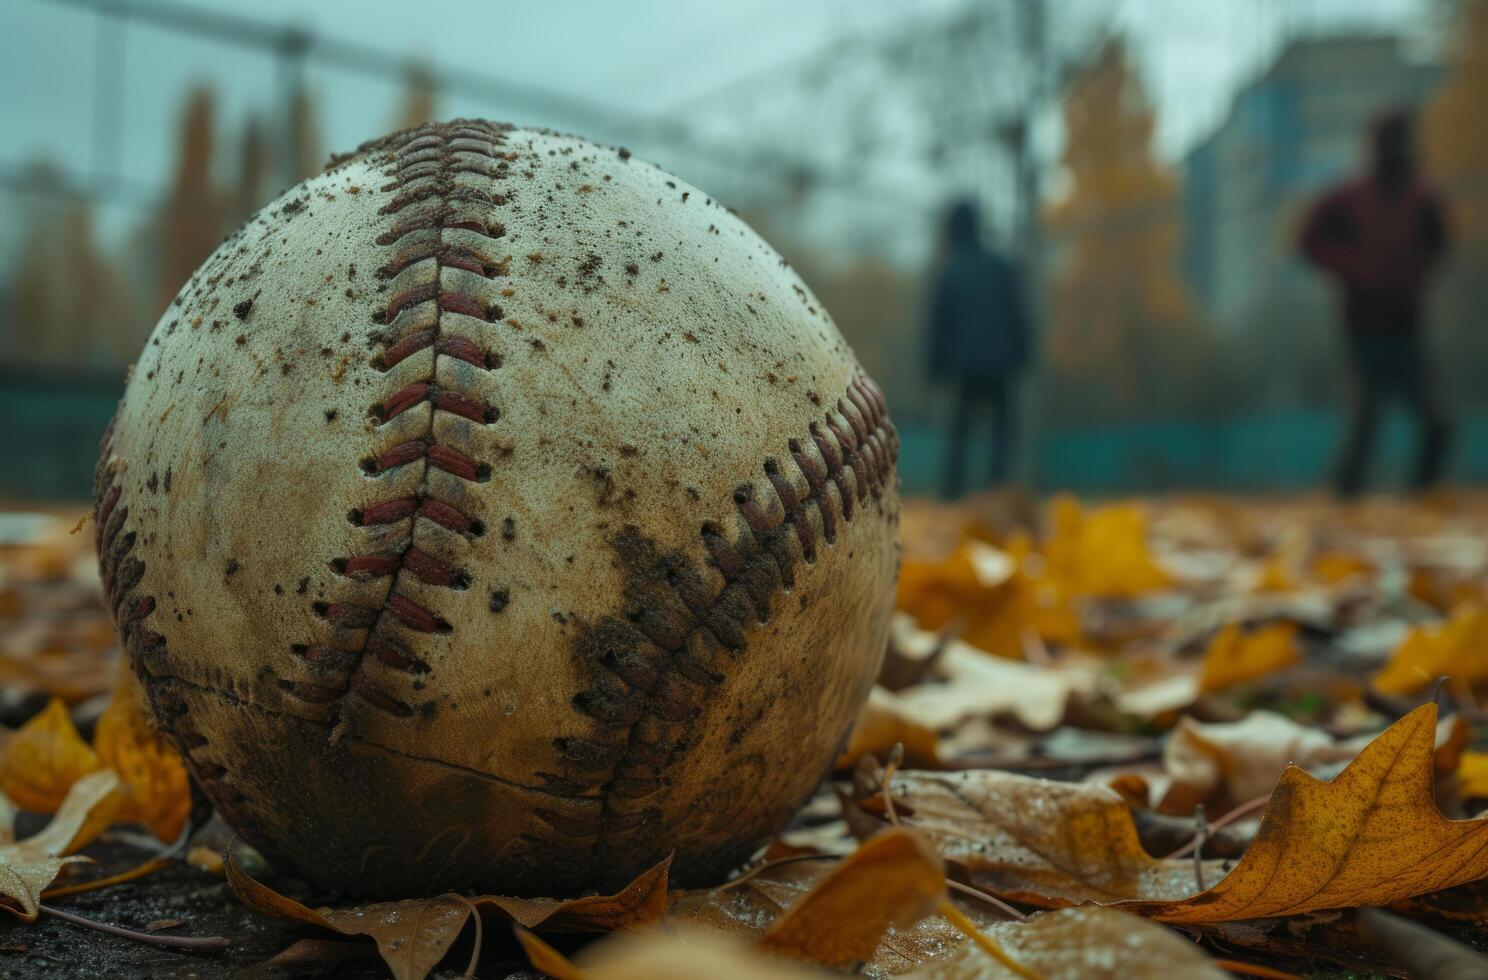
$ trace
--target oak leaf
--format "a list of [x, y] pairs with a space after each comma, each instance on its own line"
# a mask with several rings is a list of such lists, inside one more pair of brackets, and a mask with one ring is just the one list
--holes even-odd
[[177, 752], [164, 742], [146, 720], [142, 692], [133, 671], [123, 664], [110, 702], [98, 721], [93, 745], [101, 764], [116, 771], [121, 779], [122, 804], [117, 819], [122, 822], [137, 821], [144, 824], [160, 840], [171, 843], [179, 836], [189, 815], [191, 804], [187, 773]]
[[348, 936], [369, 936], [397, 980], [422, 980], [445, 956], [473, 915], [481, 915], [479, 909], [490, 909], [527, 927], [542, 926], [562, 931], [605, 931], [648, 924], [665, 913], [669, 858], [643, 874], [615, 896], [592, 896], [570, 900], [513, 898], [501, 896], [466, 897], [450, 894], [429, 898], [377, 903], [340, 909], [324, 908], [312, 909], [258, 882], [242, 869], [230, 848], [224, 859], [227, 880], [240, 900], [255, 911], [324, 928]]
[[1257, 835], [1234, 870], [1207, 891], [1179, 901], [1129, 903], [1125, 908], [1171, 923], [1207, 923], [1303, 914], [1325, 909], [1378, 905], [1488, 877], [1488, 818], [1454, 821], [1441, 816], [1432, 796], [1437, 710], [1434, 702], [1415, 709], [1378, 736], [1336, 778], [1324, 783], [1297, 767], [1288, 767], [1273, 791]]
[[102, 767], [98, 756], [79, 735], [63, 702], [54, 697], [45, 709], [26, 722], [7, 742], [0, 763], [0, 788], [20, 809], [40, 813], [54, 813], [60, 807], [75, 782]]
[[[41, 894], [67, 864], [89, 860], [71, 853], [91, 841], [111, 822], [117, 799], [114, 795], [119, 779], [113, 772], [105, 770], [85, 775], [74, 783], [46, 828], [24, 841], [0, 843], [0, 906], [27, 922], [37, 919]], [[14, 836], [8, 827], [6, 837]]]

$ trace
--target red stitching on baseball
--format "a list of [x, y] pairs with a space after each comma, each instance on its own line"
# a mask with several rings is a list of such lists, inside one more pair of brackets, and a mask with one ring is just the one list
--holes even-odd
[[[411, 134], [394, 150], [392, 200], [380, 212], [397, 217], [376, 242], [394, 251], [377, 273], [387, 280], [422, 262], [433, 260], [433, 275], [419, 271], [420, 283], [397, 290], [374, 314], [374, 322], [392, 325], [371, 364], [385, 372], [427, 348], [433, 348], [424, 377], [412, 379], [372, 408], [371, 414], [381, 425], [426, 402], [434, 409], [483, 424], [494, 422], [499, 412], [484, 399], [439, 382], [437, 358], [450, 357], [489, 370], [500, 361], [469, 337], [442, 333], [445, 314], [495, 321], [503, 312], [480, 292], [461, 287], [467, 273], [485, 280], [505, 274], [505, 259], [498, 262], [467, 237], [472, 233], [493, 241], [505, 235], [505, 227], [484, 212], [506, 199], [453, 179], [460, 170], [491, 176], [487, 167], [471, 168], [473, 162], [494, 160], [502, 135], [498, 130], [466, 125], [456, 129], [434, 126]], [[334, 663], [345, 678], [336, 688], [292, 682], [281, 687], [292, 696], [334, 705], [349, 691], [374, 707], [406, 718], [413, 709], [361, 672], [369, 653], [375, 661], [405, 672], [428, 668], [384, 630], [393, 622], [420, 633], [449, 632], [450, 624], [403, 591], [405, 573], [425, 586], [465, 589], [470, 578], [448, 562], [412, 544], [412, 525], [396, 553], [355, 555], [332, 562], [341, 575], [357, 580], [386, 579], [387, 591], [379, 604], [317, 603], [317, 613], [348, 632], [335, 658], [310, 645], [300, 648], [301, 658], [323, 669]], [[362, 461], [363, 470], [374, 476], [419, 463], [424, 469], [416, 493], [372, 502], [351, 514], [352, 525], [385, 528], [422, 517], [449, 531], [470, 535], [481, 533], [484, 525], [454, 505], [429, 497], [429, 473], [436, 469], [468, 482], [488, 478], [490, 466], [459, 449], [439, 442], [431, 413], [424, 433], [384, 449]], [[443, 269], [461, 270], [454, 276], [443, 275]]]

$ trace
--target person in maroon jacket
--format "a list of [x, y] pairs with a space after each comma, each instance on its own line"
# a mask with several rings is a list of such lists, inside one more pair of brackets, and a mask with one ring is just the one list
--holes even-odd
[[1334, 481], [1340, 496], [1351, 497], [1359, 494], [1378, 431], [1381, 410], [1386, 399], [1397, 396], [1418, 420], [1422, 437], [1412, 483], [1417, 490], [1437, 482], [1446, 460], [1451, 428], [1427, 363], [1422, 334], [1423, 293], [1448, 249], [1448, 228], [1441, 199], [1417, 175], [1413, 119], [1397, 110], [1380, 117], [1369, 130], [1369, 172], [1328, 191], [1311, 207], [1304, 222], [1300, 245], [1307, 260], [1334, 280], [1340, 292], [1353, 394], [1352, 412]]

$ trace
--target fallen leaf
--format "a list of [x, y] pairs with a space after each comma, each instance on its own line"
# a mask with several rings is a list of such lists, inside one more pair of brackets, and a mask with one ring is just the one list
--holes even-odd
[[891, 828], [864, 842], [799, 901], [790, 907], [757, 942], [764, 951], [829, 966], [845, 966], [870, 959], [890, 926], [908, 926], [933, 913], [946, 893], [944, 871], [934, 849], [917, 835], [903, 828]]
[[643, 925], [658, 919], [666, 912], [666, 885], [670, 858], [644, 873], [614, 896], [591, 896], [567, 900], [494, 896], [464, 897], [452, 894], [430, 898], [377, 903], [340, 909], [312, 909], [271, 889], [246, 873], [237, 862], [231, 847], [223, 860], [228, 882], [243, 903], [256, 911], [325, 928], [346, 936], [361, 935], [371, 937], [397, 980], [420, 980], [442, 959], [477, 909], [490, 909], [526, 927], [540, 926], [557, 931], [609, 931]]
[[112, 771], [105, 770], [86, 775], [74, 783], [52, 820], [42, 831], [22, 841], [0, 845], [0, 906], [28, 922], [34, 921], [38, 914], [41, 895], [65, 865], [89, 859], [70, 854], [95, 838], [110, 822], [117, 801], [114, 795], [119, 779]]
[[40, 813], [55, 813], [72, 787], [80, 778], [101, 768], [99, 757], [79, 735], [63, 702], [54, 697], [44, 709], [27, 722], [8, 740], [0, 766], [0, 788], [20, 809]]
[[839, 770], [851, 769], [864, 755], [887, 756], [895, 744], [903, 744], [906, 763], [917, 768], [935, 768], [939, 766], [938, 736], [935, 731], [907, 717], [899, 711], [894, 694], [876, 685], [859, 713], [845, 747], [834, 765]]
[[558, 980], [695, 980], [704, 976], [710, 980], [759, 980], [766, 977], [787, 980], [820, 980], [839, 975], [813, 970], [799, 963], [769, 955], [734, 937], [710, 931], [682, 927], [612, 936], [583, 950], [572, 962], [533, 934], [518, 929], [518, 937], [533, 967]]
[[607, 932], [641, 927], [660, 920], [666, 914], [668, 902], [668, 880], [671, 861], [669, 857], [637, 877], [621, 891], [609, 896], [596, 895], [570, 899], [536, 898], [518, 898], [489, 895], [472, 898], [471, 902], [481, 908], [495, 908], [524, 928], [558, 932]]
[[1073, 593], [1082, 595], [1131, 597], [1168, 588], [1172, 583], [1170, 576], [1155, 563], [1148, 549], [1146, 508], [1134, 502], [1110, 504], [1085, 510], [1073, 496], [1059, 495], [1050, 505], [1052, 530], [1044, 550], [1050, 577]]
[[1325, 732], [1301, 725], [1275, 712], [1254, 711], [1239, 722], [1206, 724], [1184, 716], [1164, 746], [1163, 765], [1171, 781], [1157, 808], [1160, 812], [1188, 816], [1200, 802], [1210, 806], [1212, 815], [1269, 792], [1290, 762], [1306, 767], [1351, 759], [1358, 753], [1358, 746], [1341, 745]]
[[1232, 871], [1209, 890], [1180, 901], [1134, 903], [1124, 907], [1166, 922], [1205, 923], [1302, 914], [1319, 910], [1383, 904], [1488, 876], [1488, 818], [1454, 821], [1442, 816], [1431, 795], [1437, 710], [1435, 703], [1420, 706], [1377, 737], [1333, 780], [1324, 783], [1297, 767], [1288, 767], [1273, 791], [1255, 839]]
[[1465, 798], [1479, 798], [1488, 797], [1488, 753], [1463, 751], [1457, 772], [1459, 783], [1460, 795]]
[[[1125, 980], [1132, 977], [1173, 977], [1188, 980], [1227, 980], [1229, 974], [1206, 956], [1197, 945], [1162, 926], [1115, 910], [1093, 906], [1045, 912], [1023, 922], [1001, 922], [981, 927], [1015, 961], [1044, 980]], [[904, 976], [926, 980], [998, 980], [1016, 975], [972, 943], [965, 943], [949, 955]]]
[[1215, 634], [1206, 652], [1201, 669], [1199, 687], [1199, 694], [1212, 693], [1267, 676], [1297, 664], [1302, 658], [1295, 641], [1297, 625], [1282, 621], [1245, 633], [1238, 624], [1230, 624]]
[[1442, 676], [1451, 676], [1453, 684], [1471, 684], [1488, 680], [1488, 611], [1476, 605], [1460, 606], [1446, 622], [1418, 626], [1410, 631], [1393, 653], [1385, 666], [1372, 678], [1375, 688], [1387, 694], [1410, 695], [1423, 690]]
[[[1065, 783], [988, 770], [951, 773], [899, 772], [892, 777], [891, 789], [901, 823], [931, 839], [941, 857], [967, 868], [977, 886], [1005, 898], [1050, 908], [1140, 898], [1177, 898], [1196, 891], [1193, 862], [1154, 859], [1142, 848], [1129, 807], [1120, 795], [1104, 785]], [[877, 795], [856, 804], [875, 817], [881, 812]], [[1223, 874], [1218, 861], [1205, 863], [1207, 881]]]
[[136, 821], [146, 825], [158, 839], [168, 843], [179, 837], [189, 815], [191, 804], [187, 773], [178, 754], [162, 740], [146, 720], [142, 694], [134, 673], [126, 664], [122, 664], [110, 704], [97, 722], [94, 746], [99, 762], [120, 774], [123, 801], [117, 819], [123, 822]]

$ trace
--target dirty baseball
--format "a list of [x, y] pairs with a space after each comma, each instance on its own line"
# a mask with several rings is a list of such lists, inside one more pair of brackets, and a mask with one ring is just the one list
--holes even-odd
[[872, 683], [885, 645], [896, 565], [897, 439], [882, 397], [810, 290], [761, 238], [706, 194], [619, 149], [545, 131], [461, 120], [405, 131], [366, 145], [268, 205], [221, 245], [171, 303], [138, 358], [96, 470], [97, 533], [105, 590], [152, 716], [224, 820], [267, 855], [323, 887], [379, 898], [462, 890], [551, 895], [615, 888], [670, 854], [678, 885], [719, 882], [793, 815], [828, 769]]

